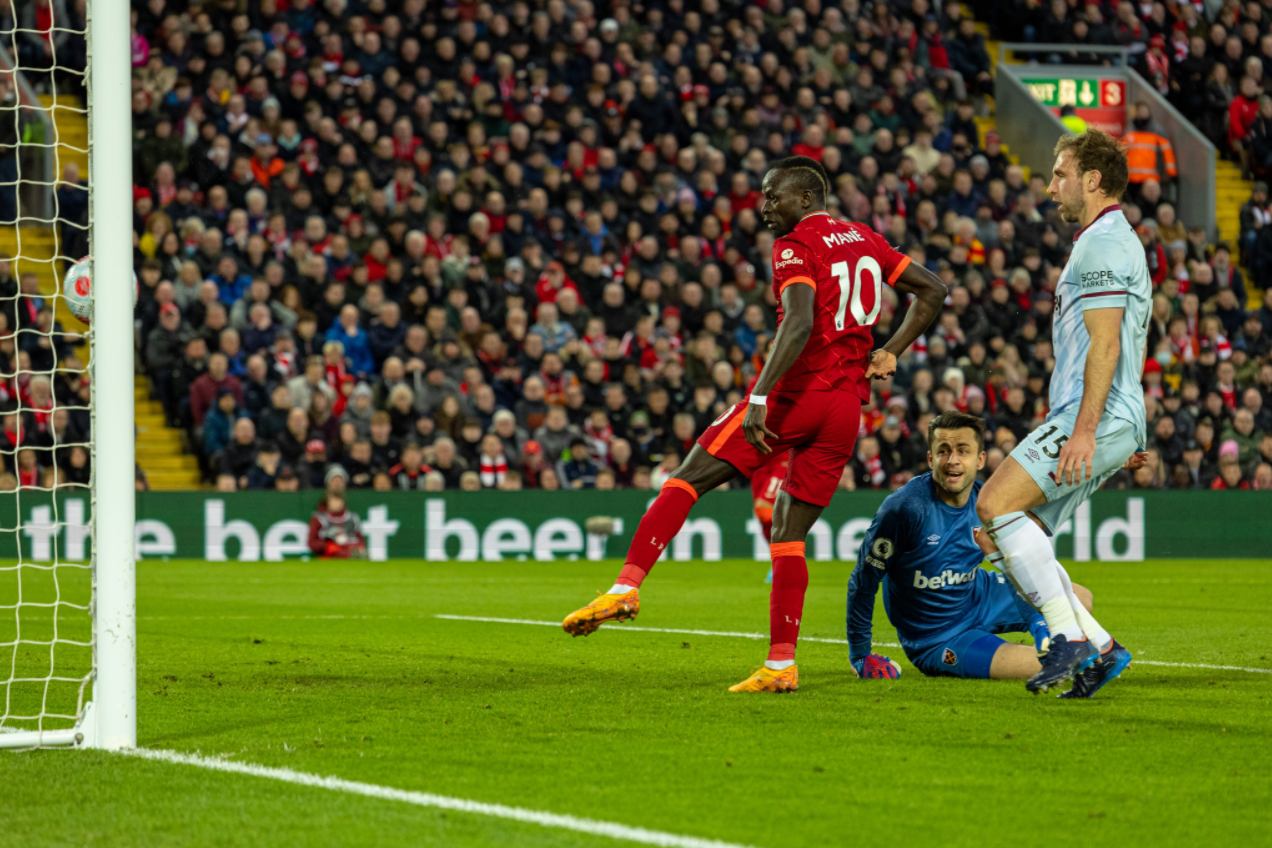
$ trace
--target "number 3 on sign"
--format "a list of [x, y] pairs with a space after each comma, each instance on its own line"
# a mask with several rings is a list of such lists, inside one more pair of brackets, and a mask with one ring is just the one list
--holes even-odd
[[[877, 260], [870, 256], [862, 256], [858, 262], [854, 273], [850, 271], [849, 264], [845, 262], [834, 263], [831, 268], [831, 274], [837, 278], [840, 288], [839, 304], [835, 316], [835, 328], [842, 331], [845, 327], [845, 313], [850, 301], [852, 314], [858, 326], [871, 326], [877, 318], [881, 308], [882, 270]], [[874, 289], [873, 307], [867, 315], [862, 305], [861, 290], [864, 283], [863, 276], [867, 274], [871, 276]], [[852, 284], [854, 275], [856, 279], [856, 285]]]

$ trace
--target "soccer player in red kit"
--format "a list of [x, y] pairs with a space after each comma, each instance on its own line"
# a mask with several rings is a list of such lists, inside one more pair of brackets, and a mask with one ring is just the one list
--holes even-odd
[[[770, 648], [765, 666], [729, 691], [793, 691], [799, 687], [794, 655], [808, 577], [804, 548], [806, 535], [830, 501], [852, 452], [871, 378], [885, 378], [895, 373], [897, 356], [925, 331], [940, 310], [947, 290], [937, 277], [888, 245], [885, 240], [863, 225], [835, 221], [824, 209], [830, 184], [823, 166], [806, 156], [774, 161], [763, 182], [761, 217], [776, 237], [772, 257], [774, 295], [779, 302], [775, 343], [749, 399], [734, 406], [707, 428], [684, 462], [669, 478], [638, 526], [616, 584], [590, 604], [568, 615], [562, 627], [573, 635], [588, 635], [606, 621], [631, 619], [639, 612], [639, 587], [702, 493], [711, 491], [739, 474], [751, 477], [777, 453], [789, 452], [789, 465], [775, 502], [770, 549], [774, 574], [770, 600]], [[870, 352], [872, 326], [880, 313], [883, 284], [916, 295], [902, 324], [882, 349]]]

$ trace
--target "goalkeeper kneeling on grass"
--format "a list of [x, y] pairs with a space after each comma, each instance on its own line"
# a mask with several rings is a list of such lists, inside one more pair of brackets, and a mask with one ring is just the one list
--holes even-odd
[[[985, 464], [983, 419], [951, 410], [933, 419], [928, 434], [930, 472], [916, 477], [885, 500], [863, 540], [847, 590], [847, 635], [854, 669], [862, 678], [896, 678], [900, 671], [888, 658], [872, 653], [872, 617], [878, 585], [884, 583], [884, 607], [908, 659], [925, 675], [989, 679], [1028, 679], [1041, 670], [1037, 655], [1050, 635], [1044, 620], [999, 572], [981, 569], [985, 557], [975, 539], [982, 530], [976, 513], [977, 473]], [[1030, 632], [1036, 647], [1006, 642], [997, 633]], [[1073, 589], [1086, 608], [1091, 609], [1091, 592], [1076, 584]]]
[[353, 559], [366, 558], [365, 541], [360, 529], [359, 516], [347, 507], [344, 493], [330, 488], [320, 500], [310, 520], [309, 537], [309, 547], [314, 554], [322, 558]]

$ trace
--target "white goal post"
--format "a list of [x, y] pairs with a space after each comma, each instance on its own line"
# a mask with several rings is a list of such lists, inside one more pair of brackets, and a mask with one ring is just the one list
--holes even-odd
[[[13, 636], [0, 636], [10, 655], [0, 670], [0, 748], [71, 746], [113, 749], [136, 747], [136, 695], [134, 375], [130, 9], [128, 0], [88, 0], [87, 59], [82, 100], [87, 106], [88, 142], [88, 219], [92, 298], [88, 374], [91, 381], [91, 457], [89, 535], [91, 542], [91, 599], [86, 605], [63, 602], [57, 578], [60, 535], [63, 531], [70, 549], [70, 509], [57, 513], [58, 495], [46, 487], [18, 487], [18, 509], [3, 512], [1, 531], [14, 536], [17, 562], [0, 561], [0, 569], [14, 574], [17, 601], [0, 595], [0, 617], [12, 615]], [[36, 539], [20, 504], [22, 490], [31, 488], [53, 500], [51, 534], [52, 565], [25, 561], [21, 534]], [[48, 658], [43, 702], [37, 715], [14, 710], [11, 691], [17, 683], [40, 684], [17, 670], [19, 648], [46, 645]], [[58, 674], [60, 616], [91, 616], [91, 669]], [[49, 571], [58, 593], [50, 604], [23, 601], [23, 568]], [[31, 212], [19, 201], [18, 222], [0, 224], [15, 229], [21, 262], [24, 227], [59, 227], [56, 202], [51, 213]], [[51, 638], [23, 640], [21, 632], [25, 607], [52, 609]], [[47, 706], [52, 681], [80, 686], [74, 715]], [[22, 70], [17, 48], [18, 38], [37, 31], [22, 29], [20, 18], [15, 31], [1, 34], [19, 74]], [[25, 185], [42, 185], [51, 197], [60, 169], [51, 184], [42, 174], [24, 181], [20, 170], [16, 196]], [[42, 145], [47, 155], [56, 156], [58, 137], [33, 141], [20, 136], [20, 145]], [[58, 274], [79, 257], [62, 255], [52, 264]], [[66, 640], [65, 644], [84, 651], [85, 642]], [[54, 20], [54, 33], [73, 24]], [[59, 71], [55, 50], [52, 68]]]

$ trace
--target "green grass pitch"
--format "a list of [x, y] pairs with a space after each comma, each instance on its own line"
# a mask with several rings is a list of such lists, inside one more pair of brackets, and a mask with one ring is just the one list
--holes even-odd
[[[1272, 674], [1140, 663], [1189, 663], [1272, 669], [1272, 561], [1157, 561], [1137, 564], [1069, 564], [1072, 578], [1094, 590], [1097, 616], [1136, 653], [1137, 664], [1089, 703], [1028, 696], [1021, 684], [924, 678], [892, 647], [905, 672], [899, 681], [856, 681], [843, 644], [808, 642], [800, 646], [801, 692], [785, 696], [732, 695], [724, 691], [764, 660], [764, 640], [633, 631], [612, 624], [589, 638], [572, 639], [553, 627], [447, 620], [441, 614], [557, 621], [613, 580], [615, 563], [272, 563], [143, 562], [138, 566], [139, 744], [396, 787], [768, 848], [811, 846], [1265, 845], [1269, 834]], [[0, 846], [571, 846], [621, 844], [613, 840], [564, 830], [97, 752], [0, 753]], [[763, 563], [659, 563], [646, 585], [638, 627], [757, 632], [768, 629]], [[842, 639], [848, 563], [813, 563], [803, 636]], [[897, 641], [879, 605], [875, 640]], [[26, 575], [24, 598], [38, 597], [40, 575]], [[0, 603], [12, 603], [13, 582], [0, 585]], [[26, 611], [28, 635], [39, 629], [36, 614]]]

